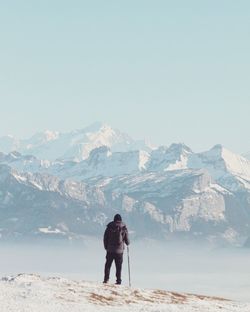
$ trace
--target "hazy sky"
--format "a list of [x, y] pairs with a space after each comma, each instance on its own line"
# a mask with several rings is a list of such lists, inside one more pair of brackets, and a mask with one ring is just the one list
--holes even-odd
[[250, 0], [232, 0], [179, 0], [173, 1], [161, 0], [110, 0], [72, 1], [58, 0], [0, 1], [0, 136], [10, 134], [26, 137], [45, 129], [67, 131], [83, 127], [95, 121], [104, 121], [137, 138], [145, 137], [157, 144], [169, 144], [173, 142], [184, 142], [196, 151], [207, 149], [218, 142], [239, 153], [250, 150]]

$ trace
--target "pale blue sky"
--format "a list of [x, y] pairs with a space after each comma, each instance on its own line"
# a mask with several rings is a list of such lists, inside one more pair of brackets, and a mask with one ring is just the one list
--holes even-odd
[[83, 127], [95, 121], [104, 121], [136, 138], [146, 137], [156, 144], [169, 144], [173, 142], [184, 142], [196, 151], [204, 150], [219, 142], [238, 153], [250, 151], [250, 1], [232, 0], [177, 0], [173, 1], [161, 0], [106, 0], [72, 1], [58, 0], [12, 0], [0, 2], [0, 105], [1, 109], [0, 136], [10, 134], [26, 137], [45, 129], [67, 131]]

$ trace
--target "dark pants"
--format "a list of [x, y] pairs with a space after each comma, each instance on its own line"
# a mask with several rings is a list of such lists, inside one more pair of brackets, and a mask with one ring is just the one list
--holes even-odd
[[121, 283], [121, 274], [123, 258], [123, 253], [119, 254], [117, 253], [113, 253], [107, 252], [106, 259], [105, 268], [105, 272], [104, 281], [106, 282], [109, 280], [110, 270], [113, 260], [115, 261], [116, 269], [116, 281], [117, 283]]

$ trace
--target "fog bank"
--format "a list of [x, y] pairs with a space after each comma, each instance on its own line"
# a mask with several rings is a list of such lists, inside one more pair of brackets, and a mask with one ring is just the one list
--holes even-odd
[[[154, 288], [219, 296], [237, 300], [250, 301], [250, 249], [231, 248], [215, 249], [201, 244], [184, 242], [180, 243], [166, 242], [162, 243], [151, 241], [140, 241], [131, 244], [130, 249], [132, 287]], [[102, 240], [89, 239], [85, 242], [43, 241], [38, 241], [31, 243], [14, 243], [0, 242], [0, 272], [1, 276], [23, 273], [36, 273], [46, 275], [57, 275], [71, 278], [102, 282], [105, 257]], [[125, 251], [123, 270], [123, 284], [128, 285], [127, 254]], [[115, 282], [114, 267], [111, 273], [111, 282]]]

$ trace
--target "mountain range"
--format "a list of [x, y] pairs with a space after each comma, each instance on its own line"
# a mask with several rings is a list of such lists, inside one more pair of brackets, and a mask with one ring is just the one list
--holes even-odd
[[18, 140], [10, 136], [0, 138], [0, 231], [2, 239], [12, 238], [35, 237], [81, 238], [87, 235], [101, 235], [106, 224], [115, 213], [120, 212], [128, 224], [131, 234], [138, 238], [146, 237], [158, 239], [187, 238], [204, 239], [210, 242], [243, 245], [250, 235], [250, 161], [246, 158], [230, 151], [220, 145], [216, 145], [208, 151], [197, 154], [184, 144], [173, 144], [168, 147], [164, 146], [155, 147], [144, 141], [137, 141], [105, 124], [97, 123], [86, 128], [65, 134], [57, 132], [47, 132], [35, 135], [30, 140]]
[[30, 139], [19, 139], [11, 135], [0, 137], [0, 151], [6, 153], [13, 151], [17, 151], [25, 155], [33, 155], [41, 159], [54, 160], [58, 159], [80, 161], [88, 157], [90, 152], [95, 148], [103, 146], [110, 147], [114, 152], [119, 151], [123, 152], [133, 150], [145, 150], [149, 151], [153, 148], [149, 144], [142, 140], [134, 140], [128, 135], [119, 131], [104, 123], [98, 122], [82, 129], [73, 131], [68, 133], [62, 133], [55, 131], [46, 130], [46, 131], [34, 134]]

